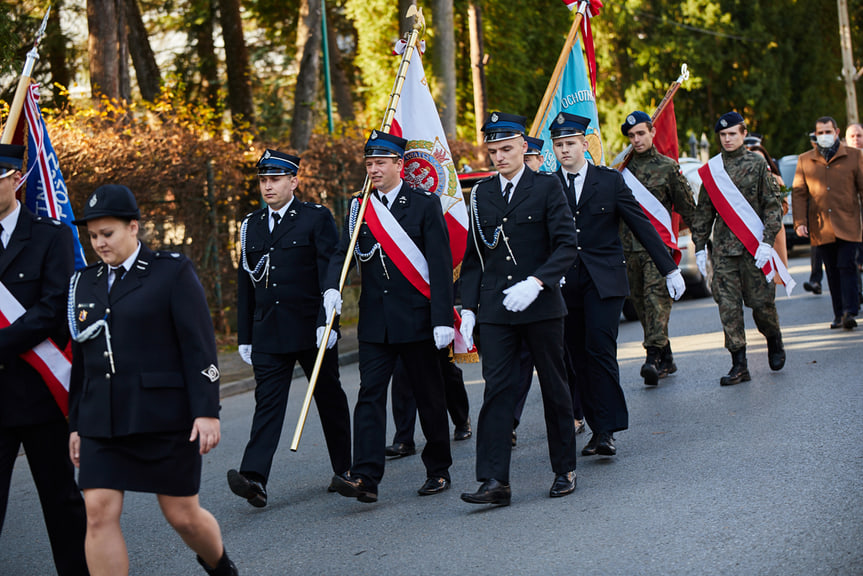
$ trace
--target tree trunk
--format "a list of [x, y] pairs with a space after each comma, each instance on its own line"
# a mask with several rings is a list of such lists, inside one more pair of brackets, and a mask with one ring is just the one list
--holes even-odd
[[[338, 47], [335, 27], [332, 20], [336, 15], [336, 10], [328, 10], [327, 19], [327, 33], [330, 61], [332, 89], [338, 115], [343, 122], [351, 122], [355, 118], [353, 97], [345, 68], [347, 64], [344, 60]], [[327, 6], [333, 6], [332, 1]]]
[[488, 114], [485, 84], [484, 55], [481, 6], [477, 0], [473, 0], [469, 4], [468, 10], [470, 37], [470, 53], [474, 102], [474, 109], [476, 133], [475, 141], [481, 151], [480, 163], [488, 164], [488, 159], [485, 155], [481, 128]]
[[219, 0], [220, 20], [224, 40], [228, 82], [228, 97], [232, 120], [236, 130], [243, 122], [247, 122], [251, 125], [254, 121], [254, 111], [250, 78], [249, 59], [247, 47], [245, 43], [241, 17], [239, 0]]
[[321, 23], [321, 0], [302, 0], [297, 30], [297, 57], [299, 61], [290, 144], [300, 153], [307, 148], [314, 125], [314, 106], [318, 91], [320, 67]]
[[214, 110], [219, 111], [223, 109], [219, 96], [220, 83], [218, 73], [218, 60], [216, 56], [213, 35], [213, 23], [215, 18], [213, 0], [194, 0], [191, 4], [191, 12], [192, 22], [190, 35], [194, 38], [199, 64], [199, 70], [201, 77], [201, 84], [200, 89], [208, 106]]
[[128, 44], [136, 74], [139, 89], [144, 100], [152, 102], [158, 97], [161, 85], [161, 77], [142, 17], [138, 0], [126, 0], [126, 19], [128, 34]]
[[118, 38], [117, 29], [117, 14], [115, 0], [87, 0], [87, 15], [89, 36], [88, 41], [89, 66], [91, 89], [91, 98], [98, 99], [103, 96], [116, 100], [120, 99]]
[[[44, 49], [47, 54], [47, 59], [50, 66], [52, 83], [68, 88], [71, 81], [71, 75], [67, 60], [68, 55], [67, 48], [68, 39], [62, 32], [60, 21], [60, 13], [63, 8], [63, 0], [55, 0], [50, 13], [44, 40]], [[60, 93], [54, 89], [54, 106], [63, 107], [68, 103], [68, 96]]]
[[407, 33], [412, 29], [412, 19], [408, 19], [405, 17], [410, 6], [416, 5], [416, 0], [399, 0], [399, 10], [398, 17], [400, 38], [404, 38]]
[[439, 81], [439, 88], [436, 100], [438, 106], [443, 127], [448, 139], [453, 140], [456, 136], [456, 122], [457, 118], [456, 93], [455, 44], [453, 6], [453, 0], [433, 0], [433, 17], [434, 33], [433, 56], [434, 68]]
[[131, 82], [129, 62], [129, 47], [127, 25], [127, 19], [126, 0], [116, 0], [115, 6], [117, 17], [117, 35], [118, 57], [118, 78], [121, 100], [125, 102], [131, 101]]

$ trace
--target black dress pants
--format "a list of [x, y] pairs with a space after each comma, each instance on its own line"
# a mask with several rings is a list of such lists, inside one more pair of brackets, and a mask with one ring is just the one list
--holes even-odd
[[352, 476], [361, 476], [377, 486], [383, 477], [385, 465], [387, 391], [397, 360], [402, 360], [418, 410], [420, 422], [427, 443], [421, 455], [428, 477], [437, 476], [449, 479], [449, 469], [452, 463], [444, 387], [437, 351], [432, 340], [409, 343], [376, 343], [359, 341], [360, 390], [354, 412], [354, 461], [351, 471]]
[[[310, 349], [288, 354], [251, 353], [256, 382], [255, 397], [256, 405], [249, 442], [246, 447], [240, 469], [242, 473], [257, 476], [265, 483], [269, 477], [273, 458], [279, 443], [285, 417], [289, 391], [295, 363], [299, 362], [308, 379], [314, 368], [317, 349]], [[350, 414], [346, 396], [340, 384], [338, 361], [338, 346], [325, 352], [313, 398], [319, 413], [333, 471], [338, 474], [348, 471], [350, 467]]]
[[838, 318], [846, 313], [856, 317], [860, 305], [857, 284], [857, 277], [856, 254], [859, 243], [836, 239], [835, 242], [819, 245], [816, 249], [824, 264], [831, 296], [834, 317]]

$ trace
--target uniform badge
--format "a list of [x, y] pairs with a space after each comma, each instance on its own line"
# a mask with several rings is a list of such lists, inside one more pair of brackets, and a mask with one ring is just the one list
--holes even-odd
[[373, 131], [370, 137], [371, 140], [374, 140], [378, 138], [378, 135], [376, 131]]
[[497, 113], [493, 113], [491, 116], [491, 121], [495, 123], [499, 121], [499, 117]]
[[263, 160], [264, 158], [265, 160], [271, 158], [271, 155], [269, 150], [266, 150], [263, 156]]
[[723, 126], [723, 128], [727, 127], [728, 123], [725, 119], [721, 119], [720, 122], [721, 126]]
[[292, 209], [290, 210], [289, 211], [289, 215], [292, 216], [296, 216], [297, 213], [296, 210]]
[[96, 204], [98, 200], [97, 196], [95, 194], [90, 198], [89, 202], [89, 206], [93, 208]]
[[[399, 204], [402, 205], [406, 205], [407, 201], [405, 196], [399, 196]], [[426, 193], [428, 194], [427, 190]]]
[[629, 115], [626, 120], [626, 123], [629, 125], [635, 125], [636, 121], [633, 115]]
[[217, 367], [212, 363], [210, 366], [201, 371], [201, 374], [208, 378], [211, 382], [215, 383], [220, 377], [220, 373]]
[[84, 322], [88, 316], [88, 311], [89, 310], [83, 309], [79, 311], [78, 317], [78, 321], [80, 322]]
[[558, 124], [563, 124], [565, 121], [565, 116], [564, 118], [562, 111], [558, 116], [556, 120]]

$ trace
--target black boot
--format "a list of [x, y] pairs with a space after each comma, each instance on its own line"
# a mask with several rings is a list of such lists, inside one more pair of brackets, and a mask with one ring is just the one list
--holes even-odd
[[786, 355], [783, 344], [781, 334], [779, 334], [767, 338], [768, 356], [769, 365], [772, 371], [777, 371], [782, 369], [786, 360]]
[[210, 568], [206, 562], [199, 556], [196, 556], [198, 563], [204, 568], [208, 575], [213, 576], [238, 576], [239, 572], [234, 564], [227, 555], [227, 554], [223, 547], [223, 554], [215, 568]]
[[673, 356], [669, 341], [662, 349], [660, 361], [658, 369], [659, 374], [659, 378], [664, 378], [668, 375], [676, 372], [677, 368], [673, 360]]
[[745, 347], [739, 350], [731, 352], [733, 364], [731, 369], [728, 374], [720, 379], [720, 385], [725, 386], [734, 385], [742, 382], [751, 380], [750, 374], [748, 370]]
[[645, 363], [641, 367], [640, 375], [644, 378], [644, 384], [647, 386], [656, 386], [658, 382], [659, 376], [658, 366], [661, 358], [662, 349], [658, 347], [648, 346]]

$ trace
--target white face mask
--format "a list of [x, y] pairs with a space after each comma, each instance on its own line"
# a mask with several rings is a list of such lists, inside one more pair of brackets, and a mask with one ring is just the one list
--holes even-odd
[[821, 134], [816, 136], [816, 140], [818, 145], [823, 148], [830, 148], [834, 144], [835, 140], [835, 134]]

